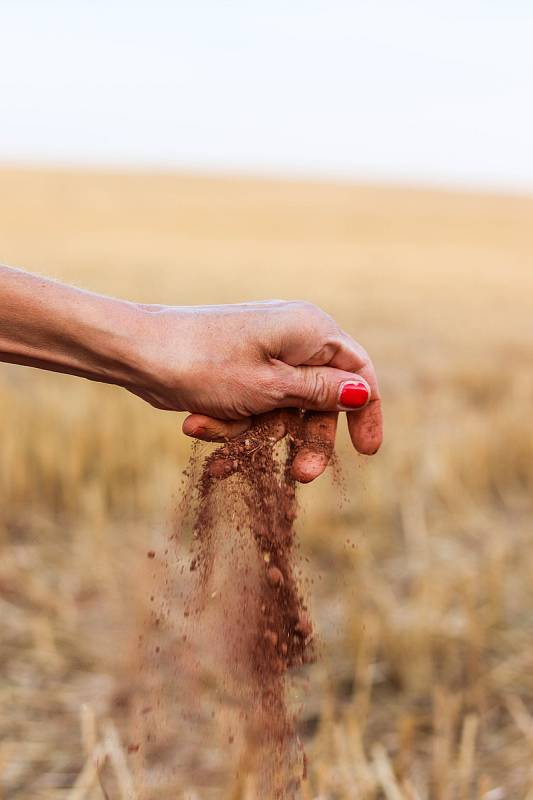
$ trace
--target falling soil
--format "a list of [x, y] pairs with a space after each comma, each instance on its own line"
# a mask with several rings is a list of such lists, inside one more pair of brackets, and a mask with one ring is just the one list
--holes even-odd
[[[238, 672], [246, 671], [250, 704], [246, 719], [247, 737], [258, 762], [267, 763], [260, 780], [272, 783], [268, 788], [283, 796], [290, 789], [291, 781], [284, 787], [274, 785], [277, 781], [289, 778], [294, 757], [294, 726], [285, 700], [285, 675], [289, 669], [301, 666], [312, 657], [312, 628], [303, 599], [293, 573], [294, 521], [296, 517], [296, 492], [291, 470], [294, 439], [289, 437], [285, 458], [277, 459], [275, 453], [276, 438], [269, 429], [256, 427], [248, 436], [219, 448], [205, 462], [200, 483], [200, 503], [194, 533], [197, 544], [193, 566], [198, 570], [200, 591], [205, 590], [209, 583], [216, 554], [214, 546], [211, 494], [220, 476], [238, 474], [238, 484], [242, 499], [241, 514], [237, 524], [253, 536], [260, 566], [255, 575], [254, 585], [249, 584], [240, 604], [240, 613], [233, 619], [226, 618], [227, 634], [231, 640], [238, 633], [234, 653], [243, 663], [234, 665]], [[236, 511], [231, 499], [226, 510], [229, 516]]]
[[[291, 685], [303, 666], [314, 659], [313, 630], [302, 591], [295, 577], [295, 523], [297, 508], [295, 484], [291, 468], [299, 441], [297, 431], [301, 419], [293, 414], [288, 435], [281, 439], [279, 425], [263, 421], [237, 440], [223, 444], [202, 461], [195, 455], [186, 472], [187, 478], [176, 527], [163, 554], [148, 551], [148, 563], [160, 567], [154, 573], [162, 597], [152, 594], [151, 624], [141, 638], [145, 673], [150, 660], [153, 703], [144, 692], [144, 705], [137, 710], [144, 723], [138, 735], [151, 745], [147, 766], [165, 758], [173, 758], [175, 780], [214, 786], [198, 750], [209, 739], [227, 752], [220, 758], [218, 787], [229, 768], [233, 797], [242, 793], [265, 800], [295, 797], [305, 771], [305, 754], [294, 729], [298, 698]], [[179, 755], [168, 756], [176, 715], [186, 722], [186, 739]], [[179, 700], [172, 705], [168, 696], [168, 685], [179, 686]], [[205, 797], [225, 797], [229, 795], [210, 793]], [[216, 753], [206, 761], [217, 762]]]

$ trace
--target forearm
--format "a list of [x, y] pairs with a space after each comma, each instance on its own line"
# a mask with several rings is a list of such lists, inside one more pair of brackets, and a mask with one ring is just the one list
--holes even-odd
[[103, 382], [128, 384], [133, 366], [134, 355], [131, 344], [136, 335], [134, 329], [139, 316], [136, 304], [90, 293], [8, 267], [0, 266], [0, 360], [7, 362], [72, 374]]

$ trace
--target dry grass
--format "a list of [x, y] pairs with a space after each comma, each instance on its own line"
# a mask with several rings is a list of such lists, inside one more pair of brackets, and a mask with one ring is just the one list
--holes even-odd
[[[146, 301], [183, 303], [231, 301], [274, 296], [306, 297], [326, 307], [372, 351], [381, 374], [387, 414], [387, 443], [376, 460], [355, 459], [342, 438], [340, 448], [349, 499], [341, 509], [328, 477], [303, 490], [302, 547], [320, 576], [311, 599], [323, 641], [322, 659], [312, 671], [302, 729], [310, 755], [310, 774], [302, 798], [376, 800], [533, 799], [533, 539], [531, 521], [533, 478], [532, 375], [533, 200], [330, 185], [137, 176], [2, 171], [0, 175], [0, 258], [100, 290]], [[131, 798], [132, 760], [116, 694], [124, 685], [125, 640], [135, 625], [130, 596], [146, 547], [165, 525], [188, 449], [175, 416], [156, 412], [123, 392], [62, 377], [4, 366], [0, 375], [0, 548], [0, 798]], [[157, 797], [205, 797], [175, 786]], [[254, 790], [242, 785], [232, 797], [250, 797]]]

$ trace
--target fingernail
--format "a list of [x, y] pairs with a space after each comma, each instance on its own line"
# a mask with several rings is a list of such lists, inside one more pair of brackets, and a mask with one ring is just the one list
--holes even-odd
[[348, 381], [342, 384], [339, 393], [339, 406], [345, 410], [350, 410], [363, 408], [368, 402], [370, 398], [370, 389], [367, 383], [361, 379], [356, 381]]

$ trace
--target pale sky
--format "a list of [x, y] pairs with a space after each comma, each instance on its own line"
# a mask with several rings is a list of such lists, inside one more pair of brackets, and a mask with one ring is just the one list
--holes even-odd
[[0, 163], [70, 164], [298, 175], [533, 191], [533, 2], [529, 0], [321, 0], [144, 0], [0, 0]]

